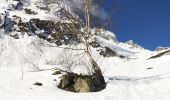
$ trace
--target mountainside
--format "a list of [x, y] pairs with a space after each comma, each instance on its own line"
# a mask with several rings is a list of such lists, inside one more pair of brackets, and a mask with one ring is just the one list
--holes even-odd
[[[61, 0], [60, 4], [54, 4], [52, 0], [7, 0], [2, 0], [0, 4], [0, 77], [0, 99], [5, 100], [55, 100], [53, 99], [65, 100], [115, 100], [170, 100], [170, 84], [169, 86], [170, 78], [170, 62], [169, 64], [170, 56], [169, 49], [154, 51], [150, 51], [143, 48], [132, 41], [124, 43], [118, 41], [115, 34], [106, 30], [95, 28], [92, 29], [92, 34], [90, 41], [92, 55], [95, 60], [101, 69], [102, 72], [107, 83], [106, 89], [100, 92], [94, 93], [73, 93], [60, 90], [55, 86], [59, 84], [60, 76], [65, 73], [57, 75], [52, 75], [55, 71], [55, 69], [58, 69], [70, 72], [86, 75], [93, 73], [90, 66], [89, 68], [86, 57], [81, 57], [82, 51], [77, 49], [85, 48], [79, 37], [83, 35], [84, 27], [83, 22], [79, 16], [74, 13], [70, 7]], [[42, 83], [42, 86], [32, 85], [37, 82]], [[62, 10], [62, 6], [66, 8], [68, 12]], [[155, 55], [161, 55], [156, 57]]]

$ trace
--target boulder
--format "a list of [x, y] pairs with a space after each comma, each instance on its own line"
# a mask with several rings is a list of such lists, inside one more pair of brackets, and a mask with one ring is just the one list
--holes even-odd
[[88, 75], [80, 75], [73, 73], [68, 73], [64, 75], [61, 78], [61, 80], [58, 86], [58, 88], [60, 88], [68, 91], [77, 92], [95, 92], [103, 90], [106, 86], [105, 80], [104, 80], [103, 76], [98, 74]]
[[33, 85], [39, 86], [43, 86], [43, 84], [39, 82], [35, 82]]

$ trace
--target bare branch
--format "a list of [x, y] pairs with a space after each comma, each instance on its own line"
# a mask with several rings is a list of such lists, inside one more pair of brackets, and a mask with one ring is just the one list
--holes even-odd
[[84, 51], [86, 49], [77, 49], [66, 47], [55, 46], [49, 45], [45, 45], [48, 47], [54, 47], [66, 49], [75, 50], [83, 50]]
[[68, 73], [68, 71], [60, 69], [61, 68], [54, 67], [56, 68], [45, 69], [41, 69], [37, 71], [28, 71], [31, 72], [37, 72], [46, 71], [55, 70], [59, 70], [59, 71]]
[[71, 63], [69, 66], [70, 67], [75, 63], [81, 60], [85, 55], [85, 52], [82, 57], [81, 57], [77, 60]]

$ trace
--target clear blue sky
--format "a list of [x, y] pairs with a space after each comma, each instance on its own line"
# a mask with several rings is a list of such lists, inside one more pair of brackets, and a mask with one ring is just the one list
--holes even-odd
[[118, 38], [118, 40], [124, 42], [131, 39], [133, 40], [145, 48], [152, 50], [159, 46], [166, 46], [170, 47], [170, 0], [106, 0], [106, 6], [105, 8], [108, 13], [110, 8], [110, 7], [112, 4], [117, 5], [119, 6], [114, 14], [114, 16], [113, 20], [115, 25], [116, 25], [116, 29], [112, 30], [113, 31], [114, 31]]

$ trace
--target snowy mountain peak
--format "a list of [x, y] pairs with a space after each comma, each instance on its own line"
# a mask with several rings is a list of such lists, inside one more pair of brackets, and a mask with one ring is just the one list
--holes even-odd
[[131, 46], [133, 47], [131, 48], [142, 48], [142, 47], [132, 40], [130, 40], [125, 43]]

